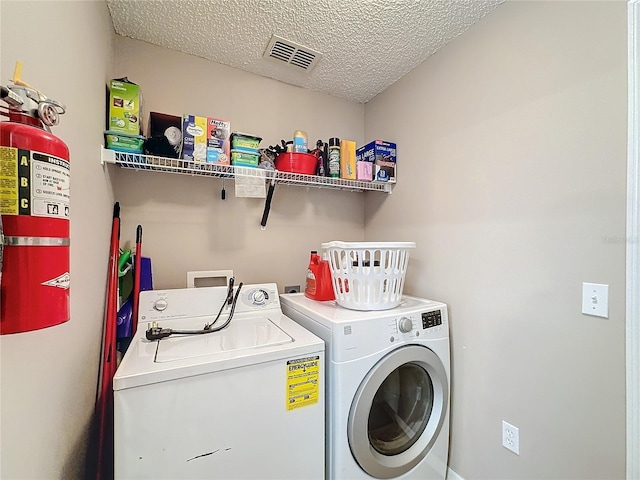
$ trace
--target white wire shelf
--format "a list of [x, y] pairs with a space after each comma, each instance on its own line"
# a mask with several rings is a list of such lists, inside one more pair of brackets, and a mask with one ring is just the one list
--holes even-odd
[[394, 184], [385, 182], [370, 182], [301, 174], [256, 168], [227, 165], [220, 165], [213, 163], [197, 163], [179, 159], [121, 152], [103, 148], [101, 158], [102, 163], [109, 163], [117, 165], [123, 168], [196, 176], [206, 176], [219, 178], [256, 177], [264, 178], [266, 182], [275, 179], [276, 184], [283, 184], [354, 191], [376, 191], [391, 193]]

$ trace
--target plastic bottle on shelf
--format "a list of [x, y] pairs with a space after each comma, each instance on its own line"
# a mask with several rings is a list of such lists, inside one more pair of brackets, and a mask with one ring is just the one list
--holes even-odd
[[323, 176], [329, 176], [328, 155], [328, 143], [325, 142], [323, 145], [322, 156], [322, 160], [324, 172]]
[[308, 153], [308, 137], [306, 131], [296, 130], [293, 137], [293, 152], [300, 153]]
[[329, 147], [328, 170], [328, 177], [339, 178], [340, 176], [340, 139], [335, 137], [329, 139]]
[[325, 168], [323, 156], [323, 143], [321, 139], [316, 142], [316, 148], [308, 152], [315, 156], [317, 160], [316, 175], [319, 176], [325, 176]]

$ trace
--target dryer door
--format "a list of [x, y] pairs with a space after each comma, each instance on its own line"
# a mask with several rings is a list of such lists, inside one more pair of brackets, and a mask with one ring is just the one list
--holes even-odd
[[350, 448], [355, 459], [364, 471], [375, 478], [395, 478], [412, 469], [428, 454], [442, 428], [449, 402], [448, 380], [445, 368], [438, 356], [426, 346], [410, 345], [392, 351], [378, 362], [369, 372], [358, 389], [351, 406], [348, 425], [348, 437]]

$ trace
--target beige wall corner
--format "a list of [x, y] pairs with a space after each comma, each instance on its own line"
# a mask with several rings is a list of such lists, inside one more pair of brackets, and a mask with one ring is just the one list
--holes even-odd
[[[366, 105], [365, 138], [395, 141], [398, 145], [398, 183], [391, 197], [367, 196], [365, 208], [365, 240], [416, 241], [407, 276], [405, 292], [449, 303], [452, 353], [451, 469], [466, 478], [624, 478], [625, 470], [625, 210], [627, 110], [627, 67], [626, 2], [507, 2]], [[608, 320], [581, 314], [581, 282], [606, 283], [610, 288]], [[501, 446], [501, 420], [520, 428], [520, 456]]]

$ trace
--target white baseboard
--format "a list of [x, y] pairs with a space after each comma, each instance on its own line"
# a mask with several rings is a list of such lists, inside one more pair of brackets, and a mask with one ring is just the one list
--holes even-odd
[[464, 480], [463, 478], [450, 468], [448, 468], [447, 471], [447, 480]]

